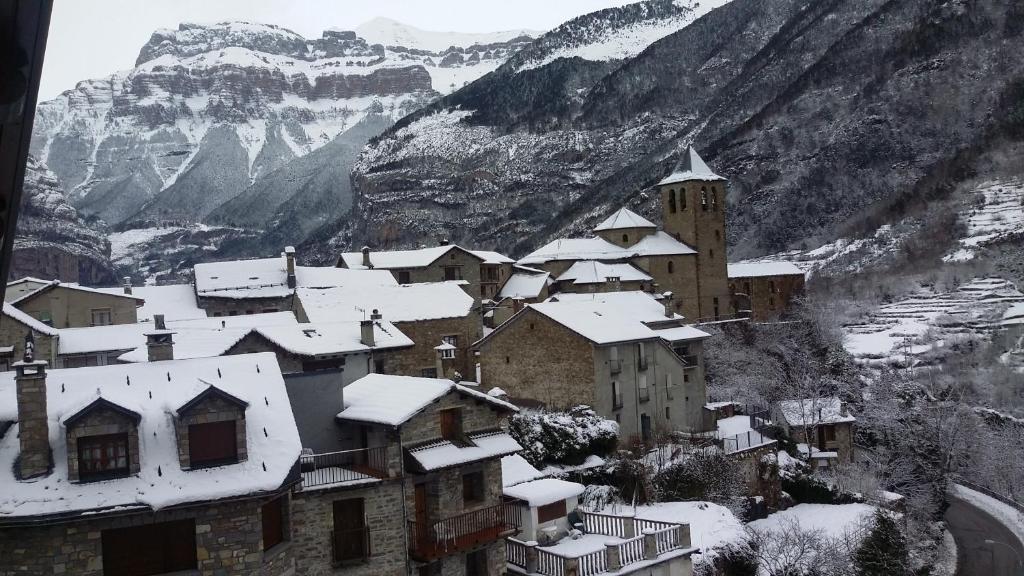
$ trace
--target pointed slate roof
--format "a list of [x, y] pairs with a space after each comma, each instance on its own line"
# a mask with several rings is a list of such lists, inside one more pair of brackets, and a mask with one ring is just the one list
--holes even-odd
[[682, 156], [673, 173], [658, 183], [658, 185], [664, 185], [696, 180], [701, 181], [725, 181], [726, 179], [714, 173], [702, 159], [693, 147], [689, 146]]
[[595, 227], [593, 231], [599, 231], [623, 229], [634, 228], [656, 228], [655, 224], [632, 211], [623, 207]]

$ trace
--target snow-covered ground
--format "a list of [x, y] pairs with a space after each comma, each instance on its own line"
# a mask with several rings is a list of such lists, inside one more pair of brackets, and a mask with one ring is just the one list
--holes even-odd
[[1024, 544], [1024, 514], [1015, 508], [999, 500], [961, 485], [955, 485], [950, 489], [954, 495], [989, 514], [1015, 534], [1022, 544]]
[[774, 513], [763, 519], [754, 521], [749, 524], [750, 528], [762, 531], [771, 531], [780, 530], [793, 523], [805, 530], [812, 531], [829, 538], [838, 538], [851, 535], [860, 530], [875, 511], [873, 506], [866, 504], [844, 504], [840, 505], [818, 504], [799, 504], [786, 510]]
[[975, 194], [977, 200], [966, 216], [967, 236], [960, 240], [960, 247], [943, 258], [947, 261], [963, 261], [973, 259], [977, 248], [991, 242], [1000, 240], [1024, 231], [1024, 181], [1012, 179], [986, 182], [977, 188]]
[[899, 366], [929, 364], [941, 350], [954, 344], [986, 339], [991, 330], [1001, 327], [1004, 313], [1010, 306], [1024, 301], [1024, 294], [1010, 282], [999, 278], [977, 278], [950, 292], [939, 292], [932, 288], [921, 288], [917, 293], [893, 303], [882, 305], [871, 311], [863, 322], [844, 326], [844, 347], [860, 363], [873, 366], [888, 365]]

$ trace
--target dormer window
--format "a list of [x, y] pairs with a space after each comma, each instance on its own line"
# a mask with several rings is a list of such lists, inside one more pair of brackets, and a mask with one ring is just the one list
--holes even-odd
[[190, 467], [194, 469], [238, 463], [238, 449], [235, 419], [226, 421], [189, 425], [189, 442]]
[[77, 441], [78, 447], [78, 466], [79, 480], [85, 482], [130, 476], [129, 453], [129, 435], [125, 433], [79, 437]]
[[247, 459], [245, 411], [248, 405], [243, 401], [213, 386], [211, 386], [178, 409], [175, 426], [179, 449], [179, 463], [183, 469], [192, 469], [213, 467], [237, 463]]
[[91, 326], [106, 326], [112, 324], [112, 313], [110, 308], [101, 308], [97, 309], [91, 309]]
[[98, 398], [90, 404], [65, 419], [68, 467], [68, 479], [73, 482], [87, 482], [126, 477], [139, 472], [139, 453], [138, 428], [141, 418], [139, 414], [102, 398]]

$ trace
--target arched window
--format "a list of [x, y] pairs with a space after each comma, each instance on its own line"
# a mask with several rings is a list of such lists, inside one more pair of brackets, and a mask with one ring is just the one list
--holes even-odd
[[677, 213], [676, 194], [674, 189], [669, 189], [669, 208], [671, 213]]
[[686, 189], [682, 187], [679, 191], [679, 197], [680, 209], [685, 211], [687, 206], [686, 193]]
[[706, 187], [702, 187], [700, 195], [701, 201], [701, 206], [703, 211], [708, 211], [708, 195]]
[[627, 245], [629, 241], [628, 236], [628, 234], [624, 234], [623, 233], [622, 238], [623, 243], [627, 243]]
[[667, 266], [667, 270], [669, 274], [675, 273], [674, 272], [674, 265], [673, 261], [668, 261]]
[[718, 210], [717, 193], [717, 189], [714, 187], [712, 187], [712, 191], [711, 202], [713, 212]]

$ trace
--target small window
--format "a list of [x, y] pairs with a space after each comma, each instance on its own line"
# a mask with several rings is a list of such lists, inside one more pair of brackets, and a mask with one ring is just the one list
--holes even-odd
[[686, 191], [684, 187], [679, 190], [679, 202], [681, 210], [686, 210], [687, 206]]
[[690, 378], [689, 374], [684, 373], [683, 378], [683, 382], [686, 383], [690, 382]]
[[441, 435], [443, 439], [451, 441], [461, 441], [463, 438], [463, 425], [462, 410], [458, 408], [439, 410], [440, 426]]
[[532, 330], [533, 330], [535, 326], [534, 327], [534, 323], [530, 323], [529, 325], [529, 329]]
[[708, 194], [706, 188], [702, 187], [700, 195], [701, 201], [701, 207], [703, 211], [708, 211]]
[[671, 420], [670, 407], [666, 406], [665, 409], [665, 418], [668, 422], [669, 421]]
[[236, 316], [238, 315], [238, 311], [236, 310], [232, 310], [230, 311], [229, 312], [229, 316]]
[[718, 211], [717, 190], [715, 187], [712, 187], [711, 203], [713, 211]]
[[224, 314], [221, 313], [223, 312], [217, 311], [213, 313], [213, 317], [220, 317]]
[[430, 368], [425, 368], [421, 369], [421, 377], [428, 378], [437, 378], [437, 370], [435, 366]]
[[280, 497], [262, 506], [261, 513], [262, 524], [263, 546], [264, 551], [268, 550], [281, 543], [285, 540], [284, 525], [284, 498]]
[[411, 282], [410, 272], [406, 270], [402, 270], [398, 272], [398, 282], [401, 284], [410, 284]]
[[720, 241], [721, 239], [721, 234], [720, 230], [715, 229], [715, 237], [716, 241]]
[[713, 260], [714, 256], [714, 250], [712, 247], [709, 251], [709, 255]]
[[487, 576], [488, 572], [487, 549], [485, 548], [468, 553], [465, 558], [466, 566], [465, 572], [466, 576]]
[[385, 364], [384, 360], [380, 359], [374, 359], [374, 372], [377, 374], [385, 374]]
[[566, 500], [559, 500], [559, 501], [538, 507], [538, 523], [542, 523], [566, 517], [567, 515]]
[[192, 468], [210, 467], [238, 462], [236, 423], [235, 419], [226, 421], [189, 425], [189, 448], [190, 464]]
[[476, 471], [462, 475], [463, 500], [464, 504], [477, 504], [482, 502], [486, 499], [485, 490], [484, 475], [482, 471]]
[[124, 477], [130, 475], [130, 467], [128, 445], [128, 433], [81, 437], [77, 439], [79, 468], [79, 480], [84, 481], [90, 481]]
[[677, 213], [676, 193], [674, 189], [669, 189], [669, 208], [671, 213]]
[[445, 348], [440, 351], [442, 359], [455, 359], [455, 349]]
[[111, 309], [107, 308], [100, 309], [91, 309], [91, 326], [106, 326], [112, 324], [112, 316]]
[[673, 274], [674, 272], [674, 262], [672, 261], [668, 261], [667, 266], [667, 270], [669, 274]]
[[506, 356], [505, 361], [506, 364], [509, 364], [510, 362], [510, 357], [508, 356]]
[[770, 293], [777, 293], [777, 292], [774, 280], [770, 280], [769, 283], [769, 289]]
[[623, 243], [627, 243], [628, 245], [629, 239], [628, 234], [622, 234], [622, 239]]
[[446, 336], [442, 336], [442, 343], [449, 344], [453, 346], [458, 347], [458, 335], [448, 335]]
[[457, 266], [445, 266], [444, 269], [444, 279], [447, 281], [462, 280], [461, 267]]

